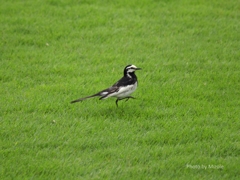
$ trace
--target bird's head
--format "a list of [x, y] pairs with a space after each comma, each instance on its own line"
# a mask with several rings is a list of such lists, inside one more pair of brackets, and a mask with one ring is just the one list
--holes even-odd
[[134, 65], [127, 65], [124, 69], [124, 75], [127, 76], [125, 75], [130, 76], [131, 76], [132, 73], [133, 75], [136, 70], [141, 70], [141, 68], [139, 68]]

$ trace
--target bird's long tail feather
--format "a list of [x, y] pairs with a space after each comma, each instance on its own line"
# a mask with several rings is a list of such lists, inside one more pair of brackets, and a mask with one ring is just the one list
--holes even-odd
[[75, 103], [78, 102], [91, 98], [98, 96], [99, 96], [99, 94], [95, 94], [93, 95], [81, 98], [71, 101], [71, 103]]

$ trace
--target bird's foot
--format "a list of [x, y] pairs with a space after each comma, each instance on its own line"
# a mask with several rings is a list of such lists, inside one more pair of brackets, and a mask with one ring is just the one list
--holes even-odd
[[116, 105], [118, 108], [118, 101], [125, 99], [126, 99], [127, 102], [130, 98], [133, 99], [137, 99], [131, 96], [129, 96], [121, 99], [117, 99], [116, 101]]
[[125, 98], [127, 102], [130, 98], [133, 99], [137, 99], [131, 96], [128, 97], [124, 98], [124, 100]]

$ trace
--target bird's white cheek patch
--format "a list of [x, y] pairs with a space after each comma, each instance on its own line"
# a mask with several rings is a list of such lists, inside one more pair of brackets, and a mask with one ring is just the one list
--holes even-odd
[[127, 72], [134, 72], [136, 70], [132, 69], [128, 69], [130, 70], [127, 70]]

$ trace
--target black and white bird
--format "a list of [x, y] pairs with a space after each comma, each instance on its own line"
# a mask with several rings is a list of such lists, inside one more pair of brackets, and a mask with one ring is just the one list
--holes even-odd
[[99, 100], [105, 99], [111, 97], [117, 97], [116, 104], [118, 107], [118, 101], [121, 100], [126, 99], [126, 101], [130, 98], [135, 99], [134, 97], [130, 96], [136, 89], [138, 84], [137, 77], [135, 74], [136, 69], [137, 70], [141, 70], [141, 68], [138, 68], [134, 65], [127, 65], [124, 69], [124, 76], [112, 86], [97, 93], [90, 96], [84, 97], [70, 102], [73, 103], [74, 103], [88, 99], [93, 97], [100, 96], [100, 98]]

